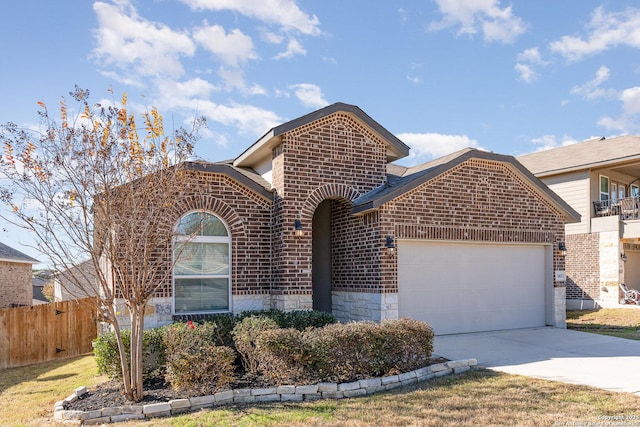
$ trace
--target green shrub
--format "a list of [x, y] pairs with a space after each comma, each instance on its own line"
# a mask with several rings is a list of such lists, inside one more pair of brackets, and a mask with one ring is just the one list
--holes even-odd
[[[143, 377], [146, 379], [163, 375], [165, 363], [165, 348], [162, 328], [155, 328], [153, 329], [145, 329], [143, 333]], [[93, 341], [95, 359], [98, 367], [98, 372], [113, 378], [120, 378], [122, 374], [116, 336], [115, 332], [108, 332], [101, 335]], [[124, 328], [121, 333], [127, 357], [128, 362], [130, 362], [130, 330]]]
[[411, 371], [425, 366], [428, 362], [433, 351], [433, 342], [434, 334], [430, 325], [424, 322], [407, 318], [396, 320], [382, 321], [381, 328], [384, 333], [385, 339], [384, 347], [382, 353], [384, 356], [384, 369], [388, 374], [392, 374]]
[[165, 327], [166, 363], [166, 371], [165, 378], [175, 389], [195, 394], [212, 394], [226, 386], [233, 380], [234, 372], [234, 361], [236, 357], [234, 350], [226, 346], [218, 346], [215, 332], [216, 326], [214, 322], [205, 322], [201, 324], [191, 322], [187, 323], [178, 323]]
[[285, 329], [269, 329], [262, 332], [257, 338], [255, 352], [255, 357], [259, 371], [266, 380], [274, 384], [290, 384], [316, 381], [317, 377], [312, 368], [313, 361], [309, 342], [304, 339], [304, 333], [293, 328]]
[[410, 319], [399, 319], [378, 324], [371, 322], [356, 322], [344, 324], [331, 324], [321, 328], [308, 328], [301, 332], [294, 329], [281, 329], [262, 331], [256, 342], [257, 346], [254, 352], [255, 363], [262, 376], [273, 382], [285, 381], [293, 383], [315, 381], [332, 381], [339, 382], [352, 381], [363, 378], [384, 376], [405, 372], [425, 366], [430, 358], [432, 350], [433, 332], [428, 324]]
[[248, 372], [257, 373], [258, 369], [258, 358], [256, 352], [256, 345], [258, 337], [267, 330], [279, 328], [277, 324], [273, 319], [267, 317], [249, 316], [241, 320], [234, 328], [232, 332], [234, 339], [236, 348], [241, 357], [243, 366]]
[[248, 317], [264, 317], [269, 318], [275, 321], [278, 327], [285, 329], [292, 328], [302, 331], [310, 327], [322, 327], [328, 324], [332, 324], [337, 322], [335, 316], [330, 313], [310, 310], [298, 310], [286, 312], [278, 309], [273, 309], [264, 311], [248, 311], [236, 315], [237, 323]]

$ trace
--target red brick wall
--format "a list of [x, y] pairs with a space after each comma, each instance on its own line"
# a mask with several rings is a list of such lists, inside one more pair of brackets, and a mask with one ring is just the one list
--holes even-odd
[[[231, 257], [232, 267], [231, 274], [233, 295], [268, 294], [271, 282], [270, 248], [271, 240], [271, 202], [259, 196], [253, 191], [222, 174], [200, 172], [191, 177], [187, 186], [190, 194], [176, 202], [166, 218], [167, 227], [173, 227], [185, 213], [197, 210], [204, 210], [217, 215], [226, 223], [232, 238]], [[172, 284], [169, 280], [156, 292], [155, 297], [168, 297], [172, 295]]]
[[[283, 135], [281, 144], [273, 153], [273, 184], [277, 192], [274, 208], [273, 270], [274, 293], [295, 294], [311, 294], [311, 267], [312, 255], [311, 232], [313, 214], [320, 203], [327, 199], [334, 199], [331, 216], [333, 224], [332, 241], [334, 246], [332, 272], [336, 287], [366, 287], [378, 280], [369, 262], [375, 262], [374, 224], [365, 225], [360, 218], [350, 218], [351, 201], [384, 183], [386, 179], [386, 150], [384, 142], [348, 114], [336, 113]], [[300, 219], [305, 230], [304, 236], [296, 237], [293, 233], [294, 219]]]
[[32, 305], [33, 294], [32, 285], [32, 264], [6, 262], [0, 261], [0, 309], [7, 308], [13, 306]]
[[567, 255], [566, 261], [567, 265], [567, 288], [566, 295], [567, 299], [600, 299], [599, 240], [600, 236], [599, 233], [587, 233], [585, 234], [575, 234], [566, 236]]

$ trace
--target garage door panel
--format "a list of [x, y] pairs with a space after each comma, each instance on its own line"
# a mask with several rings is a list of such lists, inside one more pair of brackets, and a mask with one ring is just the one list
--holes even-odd
[[399, 314], [429, 322], [437, 334], [457, 333], [501, 329], [543, 326], [545, 322], [545, 246], [531, 246], [443, 243], [419, 241], [398, 241], [398, 252]]

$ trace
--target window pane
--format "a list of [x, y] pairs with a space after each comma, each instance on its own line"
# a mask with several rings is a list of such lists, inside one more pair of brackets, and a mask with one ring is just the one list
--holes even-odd
[[181, 235], [206, 236], [228, 236], [226, 228], [223, 222], [217, 216], [204, 212], [194, 212], [182, 218], [176, 229], [176, 234]]
[[203, 312], [229, 309], [229, 295], [228, 278], [202, 279], [180, 279], [176, 278], [174, 290], [175, 308], [175, 313]]
[[177, 259], [174, 271], [174, 275], [227, 275], [229, 272], [229, 245], [226, 243], [213, 243], [187, 242], [185, 243], [176, 243], [175, 252]]
[[176, 230], [176, 234], [181, 235], [200, 235], [200, 225], [202, 221], [201, 213], [197, 212], [184, 216], [178, 225]]
[[208, 215], [208, 216], [202, 223], [202, 236], [228, 236], [227, 231], [225, 225], [216, 217], [212, 215]]
[[600, 192], [603, 193], [609, 193], [609, 182], [608, 177], [602, 176], [600, 178]]

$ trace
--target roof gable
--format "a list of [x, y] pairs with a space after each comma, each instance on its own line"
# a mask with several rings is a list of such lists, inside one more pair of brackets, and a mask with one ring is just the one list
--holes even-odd
[[386, 184], [354, 200], [352, 212], [356, 214], [361, 214], [378, 208], [384, 204], [397, 198], [407, 193], [421, 185], [441, 175], [464, 162], [473, 158], [483, 160], [488, 160], [507, 164], [511, 169], [527, 182], [543, 197], [558, 207], [564, 213], [566, 222], [578, 222], [581, 216], [563, 200], [551, 190], [513, 157], [472, 149], [464, 149], [438, 159], [410, 168], [406, 168], [394, 165], [388, 168], [388, 180]]
[[369, 116], [357, 106], [338, 102], [275, 127], [270, 130], [234, 160], [233, 166], [240, 167], [252, 167], [261, 160], [270, 155], [272, 149], [280, 143], [280, 136], [293, 130], [338, 112], [348, 113], [365, 125], [384, 140], [386, 144], [387, 154], [387, 161], [393, 161], [407, 156], [410, 148], [394, 135], [383, 127]]

